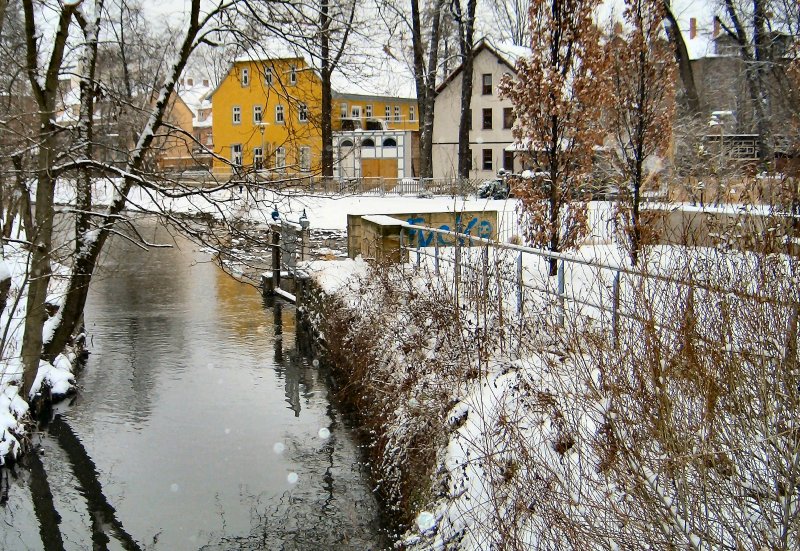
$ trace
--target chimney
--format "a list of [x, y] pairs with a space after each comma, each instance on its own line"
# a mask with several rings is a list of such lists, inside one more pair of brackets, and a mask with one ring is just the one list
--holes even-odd
[[194, 85], [193, 79], [192, 78], [188, 78], [186, 81], [188, 86], [190, 87]]
[[184, 86], [184, 80], [182, 77], [179, 82], [180, 86]]
[[720, 35], [721, 30], [721, 26], [720, 21], [719, 19], [715, 17], [714, 19], [713, 26], [713, 38], [715, 38]]
[[696, 18], [692, 17], [689, 21], [689, 38], [692, 39], [696, 38], [697, 34], [697, 22]]
[[203, 79], [203, 87], [209, 87], [209, 80], [207, 79]]

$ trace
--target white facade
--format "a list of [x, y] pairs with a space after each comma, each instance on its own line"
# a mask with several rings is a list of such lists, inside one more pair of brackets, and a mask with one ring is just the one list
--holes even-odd
[[382, 160], [389, 161], [392, 169], [386, 177], [392, 179], [401, 179], [411, 175], [411, 132], [400, 130], [356, 130], [333, 132], [334, 168], [334, 178], [338, 180], [358, 179], [363, 177], [374, 178], [377, 174], [371, 174], [363, 169], [364, 161], [373, 160]]
[[[511, 100], [500, 98], [499, 85], [504, 75], [512, 75], [515, 61], [520, 55], [526, 55], [527, 49], [516, 47], [495, 48], [484, 41], [476, 47], [474, 60], [470, 142], [472, 165], [470, 177], [476, 179], [486, 179], [495, 177], [500, 169], [518, 173], [523, 169], [521, 153], [514, 151], [514, 139], [512, 132], [513, 119], [510, 115]], [[458, 131], [461, 112], [461, 71], [459, 67], [443, 84], [435, 101], [435, 113], [433, 135], [433, 178], [453, 178], [457, 176], [458, 160]]]

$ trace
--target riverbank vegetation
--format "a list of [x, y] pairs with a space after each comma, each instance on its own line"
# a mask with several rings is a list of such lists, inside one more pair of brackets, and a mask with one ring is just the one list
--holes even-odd
[[[504, 288], [502, 268], [491, 275], [493, 291], [485, 292], [479, 278], [464, 277], [458, 296], [453, 291], [452, 272], [414, 271], [412, 265], [374, 265], [358, 260], [317, 266], [317, 300], [309, 305], [311, 316], [344, 383], [339, 394], [359, 412], [368, 438], [376, 486], [408, 532], [402, 541], [406, 548], [511, 549], [636, 549], [644, 540], [659, 548], [795, 548], [800, 542], [800, 504], [796, 490], [800, 474], [800, 441], [797, 437], [800, 387], [797, 383], [798, 264], [794, 256], [772, 250], [651, 244], [642, 247], [640, 261], [650, 276], [627, 277], [619, 299], [630, 307], [614, 332], [598, 309], [579, 304], [576, 296], [593, 297], [600, 305], [609, 295], [609, 279], [590, 267], [573, 274], [566, 306], [542, 293], [527, 296], [524, 316], [516, 315], [514, 293]], [[535, 269], [526, 264], [525, 273], [550, 280], [548, 263], [542, 260]], [[624, 264], [626, 249], [613, 246], [600, 252]], [[478, 266], [463, 260], [465, 273]], [[583, 258], [598, 254], [593, 245]], [[755, 235], [739, 235], [750, 244]]]

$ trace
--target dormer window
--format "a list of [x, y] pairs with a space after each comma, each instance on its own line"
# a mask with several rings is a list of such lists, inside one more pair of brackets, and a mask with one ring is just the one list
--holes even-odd
[[290, 71], [289, 80], [290, 85], [296, 85], [297, 81], [297, 70], [295, 65], [291, 65], [290, 67]]
[[249, 78], [249, 69], [247, 68], [242, 68], [241, 73], [241, 85], [244, 87], [249, 86], [250, 79]]
[[267, 67], [264, 71], [264, 79], [267, 85], [272, 85], [273, 81], [273, 76], [272, 69]]

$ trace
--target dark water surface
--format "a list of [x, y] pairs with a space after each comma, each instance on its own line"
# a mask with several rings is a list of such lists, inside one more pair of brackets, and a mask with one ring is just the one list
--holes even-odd
[[[190, 244], [180, 240], [178, 248], [144, 251], [117, 239], [91, 292], [86, 317], [91, 357], [79, 380], [81, 389], [73, 403], [59, 406], [52, 424], [36, 437], [44, 452], [4, 475], [8, 500], [0, 510], [0, 549], [157, 549], [161, 550], [228, 549], [380, 549], [388, 543], [381, 535], [379, 515], [358, 450], [340, 414], [329, 401], [326, 377], [301, 351], [302, 340], [296, 332], [294, 307], [283, 302], [265, 303], [255, 289], [231, 280]], [[168, 239], [151, 228], [149, 238]]]

